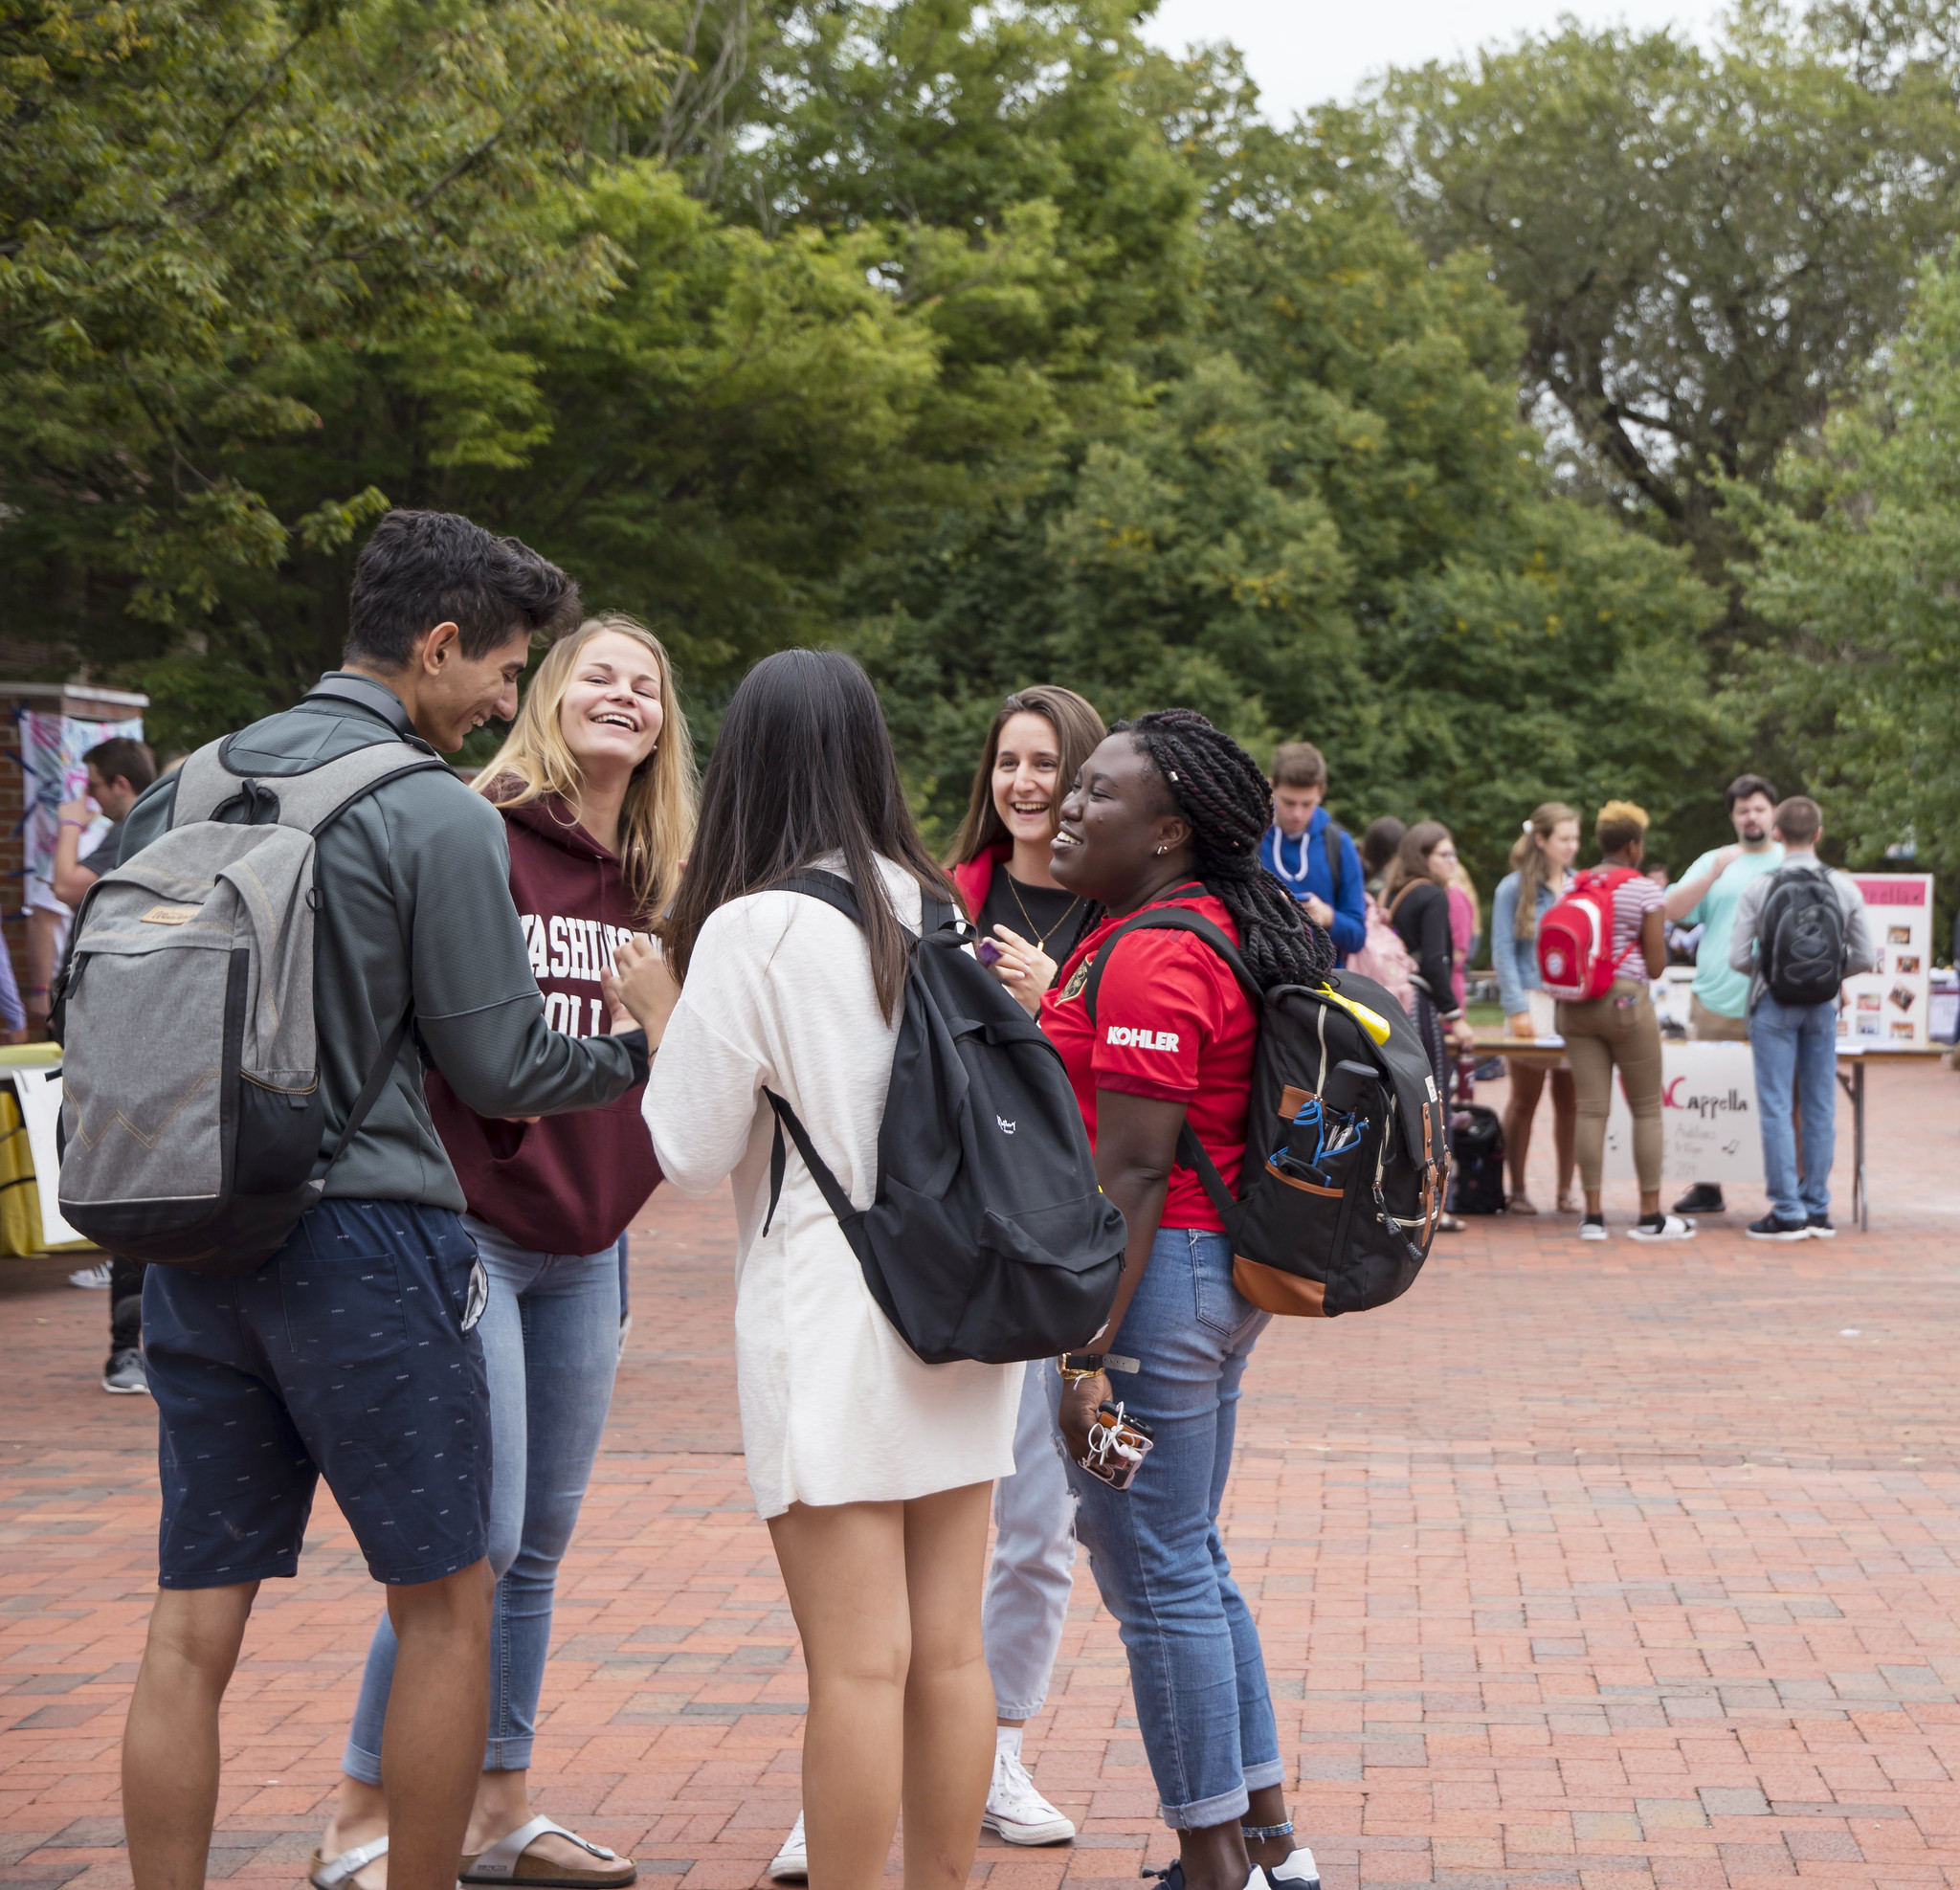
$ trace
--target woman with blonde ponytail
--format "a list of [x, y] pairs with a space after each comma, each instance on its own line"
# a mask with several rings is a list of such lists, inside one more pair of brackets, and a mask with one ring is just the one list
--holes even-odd
[[[491, 1708], [487, 1745], [461, 1857], [460, 1881], [612, 1890], [635, 1880], [635, 1864], [532, 1812], [527, 1788], [535, 1720], [550, 1636], [556, 1569], [568, 1545], [606, 1418], [621, 1340], [619, 1237], [661, 1179], [641, 1112], [643, 1083], [604, 1108], [523, 1122], [489, 1121], [472, 1112], [433, 1070], [426, 1080], [429, 1108], [462, 1188], [488, 1290], [479, 1322], [491, 1408], [493, 1457], [488, 1558], [497, 1582], [491, 1627]], [[512, 888], [547, 1026], [569, 1035], [604, 1034], [612, 1023], [599, 985], [623, 939], [648, 931], [674, 895], [694, 828], [697, 772], [667, 655], [657, 639], [629, 617], [592, 617], [544, 656], [503, 745], [475, 784], [504, 818]], [[316, 1890], [376, 1890], [389, 1839], [380, 1758], [396, 1648], [386, 1614], [375, 1632], [343, 1764], [343, 1792], [309, 1878]]]
[[[1510, 873], [1499, 883], [1493, 901], [1491, 953], [1509, 1035], [1529, 1039], [1541, 1034], [1532, 1016], [1530, 992], [1543, 990], [1534, 943], [1541, 919], [1566, 891], [1570, 867], [1581, 845], [1578, 812], [1564, 802], [1547, 802], [1532, 811], [1509, 855]], [[1557, 1173], [1557, 1209], [1562, 1213], [1580, 1212], [1572, 1189], [1575, 1163], [1576, 1094], [1569, 1068], [1548, 1072], [1543, 1064], [1508, 1058], [1509, 1099], [1502, 1124], [1511, 1183], [1507, 1211], [1530, 1216], [1539, 1212], [1526, 1192], [1527, 1159], [1534, 1115], [1549, 1074], [1552, 1090]], [[1545, 1029], [1550, 1030], [1550, 1004], [1541, 993]]]

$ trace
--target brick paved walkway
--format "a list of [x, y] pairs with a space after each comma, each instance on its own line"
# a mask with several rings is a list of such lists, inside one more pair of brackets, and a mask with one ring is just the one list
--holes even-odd
[[[1564, 1222], [1485, 1224], [1443, 1250], [1400, 1307], [1326, 1326], [1281, 1321], [1256, 1359], [1228, 1520], [1233, 1556], [1260, 1614], [1301, 1820], [1337, 1890], [1362, 1883], [1740, 1886], [1797, 1876], [1835, 1886], [1960, 1883], [1960, 1477], [1953, 1361], [1960, 1345], [1960, 1077], [1926, 1067], [1874, 1073], [1875, 1231], [1791, 1248], [1748, 1243], [1733, 1225], [1680, 1248], [1579, 1247]], [[729, 1226], [724, 1206], [657, 1202], [635, 1245], [638, 1325], [561, 1599], [538, 1778], [543, 1808], [702, 1890], [751, 1886], [795, 1807], [802, 1677], [788, 1612], [743, 1479], [728, 1374]], [[67, 1265], [0, 1263], [0, 1885], [126, 1886], [116, 1797], [116, 1745], [153, 1578], [152, 1408], [96, 1390], [106, 1305], [59, 1282]], [[376, 1601], [340, 1519], [323, 1504], [300, 1582], [268, 1585], [227, 1710], [225, 1792], [212, 1872], [250, 1885], [296, 1885], [320, 1827]], [[980, 1853], [994, 1890], [1133, 1882], [1142, 1860], [1166, 1861], [1114, 1632], [1083, 1574], [1049, 1712], [1030, 1731], [1038, 1780], [1085, 1828], [1074, 1851]]]

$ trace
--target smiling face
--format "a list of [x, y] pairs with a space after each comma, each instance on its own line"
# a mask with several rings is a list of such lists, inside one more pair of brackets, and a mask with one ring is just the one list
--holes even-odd
[[412, 719], [415, 731], [440, 752], [456, 752], [470, 733], [493, 717], [508, 723], [517, 713], [518, 684], [528, 659], [532, 633], [517, 629], [508, 641], [475, 658], [463, 656], [457, 627], [451, 622], [436, 626], [417, 647]]
[[630, 772], [654, 752], [664, 720], [659, 666], [653, 651], [637, 639], [615, 631], [600, 631], [582, 644], [559, 707], [559, 731], [583, 773]]
[[1060, 756], [1058, 733], [1045, 716], [1024, 711], [1010, 716], [1000, 730], [991, 780], [993, 806], [1013, 841], [1037, 846], [1048, 843], [1055, 833], [1058, 805], [1064, 785], [1059, 781]]
[[1189, 876], [1192, 862], [1190, 826], [1182, 819], [1157, 768], [1129, 734], [1110, 735], [1093, 751], [1059, 807], [1059, 823], [1051, 847], [1051, 871], [1064, 888], [1121, 914], [1132, 909], [1160, 888]]

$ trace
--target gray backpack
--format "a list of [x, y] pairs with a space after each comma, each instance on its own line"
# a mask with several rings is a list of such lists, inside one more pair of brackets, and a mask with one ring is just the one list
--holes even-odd
[[[421, 743], [390, 738], [299, 774], [249, 778], [228, 763], [230, 736], [199, 750], [182, 765], [169, 830], [92, 885], [78, 910], [71, 951], [56, 989], [50, 1031], [63, 1046], [59, 1209], [77, 1230], [117, 1256], [215, 1273], [250, 1273], [276, 1253], [324, 1189], [311, 1174], [321, 1152], [326, 1118], [318, 1079], [313, 969], [316, 913], [332, 889], [316, 885], [316, 840], [330, 823], [384, 783], [446, 765]], [[389, 1078], [411, 1021], [405, 1012], [368, 1072], [333, 1153], [348, 1147]], [[222, 823], [213, 816], [242, 798], [250, 824]]]

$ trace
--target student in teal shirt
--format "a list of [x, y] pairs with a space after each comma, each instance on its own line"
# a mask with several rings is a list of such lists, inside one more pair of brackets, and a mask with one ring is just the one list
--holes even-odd
[[[1738, 906], [1748, 883], [1783, 865], [1783, 848], [1771, 838], [1777, 792], [1761, 775], [1743, 774], [1730, 784], [1726, 792], [1728, 813], [1737, 837], [1736, 844], [1704, 854], [1668, 893], [1664, 906], [1668, 922], [1701, 925], [1690, 1008], [1690, 1034], [1696, 1040], [1748, 1041], [1749, 976], [1729, 967], [1728, 947]], [[1673, 1206], [1680, 1214], [1723, 1212], [1726, 1207], [1719, 1183], [1699, 1182]]]

